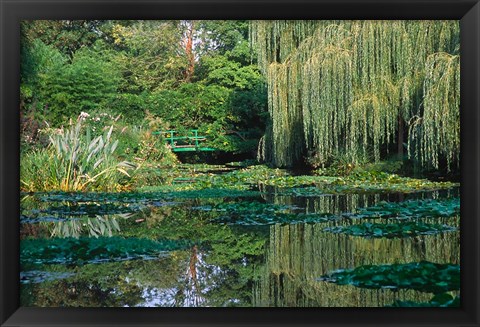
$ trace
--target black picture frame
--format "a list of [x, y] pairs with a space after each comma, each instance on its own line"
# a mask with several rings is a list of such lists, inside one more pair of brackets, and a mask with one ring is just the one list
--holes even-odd
[[[479, 142], [480, 120], [479, 108], [480, 92], [480, 5], [477, 0], [298, 0], [97, 0], [0, 0], [1, 47], [0, 174], [0, 326], [229, 326], [271, 326], [275, 325], [312, 326], [480, 326], [479, 215], [480, 159]], [[461, 21], [461, 247], [461, 308], [266, 308], [209, 308], [205, 309], [141, 308], [24, 308], [19, 306], [19, 113], [20, 20], [29, 19], [170, 19], [174, 18], [191, 19], [195, 18], [212, 19], [453, 19]]]

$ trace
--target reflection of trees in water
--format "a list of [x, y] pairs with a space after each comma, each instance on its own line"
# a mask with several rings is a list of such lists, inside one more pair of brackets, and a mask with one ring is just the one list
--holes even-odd
[[[98, 280], [87, 280], [79, 279], [54, 281], [41, 284], [26, 285], [22, 285], [21, 289], [22, 305], [27, 306], [52, 307], [116, 307], [133, 306], [141, 301], [141, 289], [136, 285], [130, 285], [126, 280], [122, 280], [111, 276], [98, 276]], [[105, 279], [110, 279], [109, 283], [105, 283]]]
[[433, 294], [404, 290], [375, 290], [361, 289], [349, 285], [341, 286], [315, 280], [323, 274], [342, 268], [353, 268], [361, 265], [411, 262], [425, 260], [440, 263], [452, 263], [459, 264], [459, 233], [450, 233], [401, 239], [369, 239], [322, 232], [325, 225], [321, 224], [312, 225], [300, 224], [287, 226], [274, 225], [270, 227], [270, 242], [266, 256], [266, 263], [260, 280], [255, 286], [254, 306], [352, 306], [356, 307], [381, 306], [390, 304], [397, 300], [429, 301]]
[[176, 235], [185, 229], [190, 233], [197, 233], [191, 237], [201, 235], [200, 242], [186, 251], [175, 251], [167, 258], [152, 261], [138, 262], [132, 262], [132, 268], [128, 274], [129, 282], [141, 287], [144, 300], [135, 306], [173, 306], [177, 307], [208, 306], [222, 307], [227, 306], [250, 306], [252, 302], [252, 289], [256, 272], [263, 261], [262, 256], [264, 252], [265, 237], [256, 235], [252, 230], [248, 233], [224, 225], [198, 224], [194, 228], [188, 224], [196, 223], [179, 216], [188, 226], [178, 226], [178, 230], [174, 230], [175, 222], [168, 219], [163, 220], [155, 227], [163, 230], [164, 224], [172, 228], [172, 233]]
[[335, 195], [312, 198], [302, 198], [305, 202], [305, 208], [308, 213], [327, 213], [338, 214], [348, 212], [352, 212], [359, 208], [365, 207], [377, 204], [381, 199], [381, 194], [370, 195], [350, 194], [348, 195]]
[[198, 253], [198, 249], [197, 245], [193, 245], [190, 256], [184, 279], [184, 282], [180, 281], [181, 285], [178, 290], [175, 298], [177, 301], [176, 306], [191, 307], [201, 306], [205, 302], [205, 298], [202, 292], [202, 287], [205, 287], [207, 275], [206, 277], [202, 270], [205, 265], [202, 255]]
[[121, 230], [117, 219], [124, 219], [128, 217], [118, 215], [114, 216], [97, 216], [94, 218], [75, 218], [52, 223], [49, 227], [51, 236], [54, 237], [75, 237], [77, 238], [84, 234], [95, 237], [102, 236], [112, 236], [114, 232], [118, 232]]
[[[229, 226], [211, 223], [212, 219], [223, 213], [193, 210], [192, 206], [203, 206], [205, 202], [195, 199], [184, 206], [151, 208], [140, 224], [134, 218], [121, 221], [122, 235], [128, 236], [143, 235], [157, 239], [190, 239], [198, 243], [188, 250], [172, 251], [169, 256], [153, 260], [112, 263], [74, 267], [77, 275], [67, 280], [22, 286], [23, 296], [29, 299], [21, 302], [40, 306], [216, 306], [339, 306], [373, 306], [390, 304], [396, 299], [430, 300], [432, 295], [409, 291], [373, 291], [315, 281], [321, 275], [340, 268], [351, 268], [364, 264], [404, 262], [423, 260], [458, 263], [459, 253], [458, 233], [450, 233], [406, 239], [366, 239], [322, 232], [323, 227], [354, 222], [332, 222], [317, 224], [300, 224], [289, 226], [273, 226], [256, 229], [237, 226]], [[357, 208], [372, 205], [386, 198], [382, 195], [341, 195], [304, 198], [284, 197], [266, 193], [264, 200], [270, 203], [292, 205], [304, 208], [307, 213], [336, 213], [353, 211]], [[211, 206], [226, 200], [216, 198], [206, 203]], [[432, 219], [428, 222], [444, 223], [448, 221]], [[386, 200], [395, 201], [395, 195]], [[72, 284], [77, 293], [72, 294]], [[432, 193], [430, 197], [439, 196]]]
[[199, 268], [196, 264], [203, 264], [203, 260], [201, 259], [201, 255], [198, 254], [198, 250], [197, 245], [194, 245], [191, 250], [191, 254], [186, 279], [187, 284], [185, 290], [185, 306], [199, 306], [205, 300], [203, 296], [201, 296], [201, 291], [199, 288], [199, 282], [197, 278], [197, 272]]
[[[165, 211], [161, 210], [147, 219], [147, 223], [157, 222], [148, 226], [150, 229], [154, 228], [160, 232], [167, 231], [171, 237], [192, 239], [200, 241], [188, 251], [177, 251], [171, 256], [176, 259], [171, 264], [175, 266], [175, 272], [168, 285], [161, 286], [157, 283], [152, 283], [148, 286], [151, 291], [151, 300], [164, 306], [168, 303], [169, 306], [228, 306], [233, 305], [250, 306], [252, 301], [252, 288], [255, 270], [260, 264], [264, 252], [265, 236], [260, 234], [253, 230], [245, 231], [228, 226], [209, 223], [210, 219], [217, 216], [218, 212], [206, 212], [182, 207], [178, 207], [172, 211], [164, 219], [156, 220], [155, 215], [165, 216]], [[158, 265], [154, 268], [157, 275], [162, 275], [173, 269], [162, 265]], [[195, 200], [195, 205], [200, 206], [205, 203]], [[147, 286], [143, 281], [139, 280], [140, 285]], [[164, 298], [161, 302], [159, 297]]]
[[195, 245], [191, 250], [187, 268], [183, 280], [180, 280], [176, 298], [176, 306], [192, 307], [201, 306], [223, 307], [228, 306], [251, 306], [252, 300], [252, 289], [255, 276], [255, 269], [258, 269], [259, 261], [256, 252], [263, 252], [263, 241], [261, 246], [252, 245], [253, 239], [247, 235], [243, 241], [241, 236], [228, 235], [227, 243], [217, 244], [210, 250], [206, 251]]
[[311, 197], [300, 197], [289, 195], [281, 195], [281, 190], [274, 187], [262, 186], [261, 189], [262, 193], [262, 197], [266, 202], [281, 205], [290, 205], [305, 208], [305, 213], [329, 213], [336, 214], [355, 211], [356, 208], [364, 207], [376, 204], [380, 201], [385, 199], [385, 196], [378, 194], [353, 194], [327, 195]]
[[438, 191], [421, 192], [408, 194], [398, 193], [385, 193], [363, 194], [340, 194], [332, 195], [327, 194], [319, 196], [305, 197], [300, 197], [288, 195], [281, 195], [276, 192], [276, 188], [263, 186], [261, 190], [266, 193], [262, 193], [262, 198], [267, 202], [282, 205], [294, 205], [305, 209], [305, 213], [325, 213], [338, 214], [348, 212], [354, 212], [358, 208], [362, 208], [375, 205], [381, 201], [385, 201], [396, 202], [413, 199], [436, 199], [446, 197], [458, 196], [459, 191], [457, 188], [453, 189]]
[[43, 226], [39, 224], [20, 224], [20, 240], [30, 237], [36, 238], [39, 237], [47, 237], [48, 233], [48, 230]]
[[[223, 306], [228, 305], [230, 300], [237, 302], [239, 294], [233, 291], [229, 294], [229, 288], [241, 293], [238, 287], [238, 279], [230, 279], [236, 272], [230, 268], [218, 266], [207, 262], [210, 254], [204, 251], [198, 246], [194, 246], [188, 251], [179, 251], [175, 253], [175, 258], [167, 264], [157, 263], [147, 268], [155, 277], [146, 276], [137, 272], [133, 271], [129, 275], [131, 279], [130, 283], [135, 283], [143, 288], [143, 294], [144, 300], [136, 306], [154, 306], [189, 307], [212, 306]], [[242, 279], [246, 276], [237, 274], [236, 277]]]
[[305, 197], [301, 197], [290, 195], [282, 195], [281, 189], [269, 186], [262, 185], [259, 189], [263, 192], [262, 197], [266, 202], [281, 205], [294, 205], [305, 209], [306, 213], [326, 213], [337, 214], [349, 212], [355, 212], [356, 209], [375, 205], [382, 201], [387, 201], [396, 202], [413, 199], [435, 199], [449, 197], [459, 196], [459, 189], [455, 188], [446, 190], [422, 192], [408, 194], [398, 193], [383, 193], [361, 194], [340, 194], [334, 195], [328, 194], [319, 196]]

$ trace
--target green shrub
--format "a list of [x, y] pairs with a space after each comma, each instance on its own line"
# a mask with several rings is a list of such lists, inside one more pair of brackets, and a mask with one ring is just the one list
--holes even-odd
[[46, 73], [39, 76], [39, 86], [37, 91], [40, 102], [45, 106], [43, 111], [46, 118], [54, 126], [60, 126], [62, 122], [78, 113], [78, 110], [87, 111], [102, 110], [110, 106], [115, 97], [117, 88], [119, 81], [120, 73], [113, 63], [109, 62], [107, 57], [100, 52], [89, 49], [82, 49], [77, 51], [74, 55], [71, 63], [66, 63], [62, 65], [58, 65]]
[[146, 131], [140, 134], [140, 140], [138, 152], [138, 157], [141, 161], [150, 163], [162, 166], [173, 166], [177, 164], [178, 160], [177, 158], [170, 149], [161, 135], [153, 135], [150, 131]]

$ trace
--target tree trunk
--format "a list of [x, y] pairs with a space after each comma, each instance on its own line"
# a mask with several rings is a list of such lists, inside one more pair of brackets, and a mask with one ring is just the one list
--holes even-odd
[[195, 62], [195, 58], [193, 50], [193, 36], [195, 28], [195, 22], [193, 21], [189, 21], [191, 22], [188, 22], [187, 28], [185, 36], [185, 50], [188, 64], [185, 73], [185, 80], [186, 82], [190, 82], [194, 73]]

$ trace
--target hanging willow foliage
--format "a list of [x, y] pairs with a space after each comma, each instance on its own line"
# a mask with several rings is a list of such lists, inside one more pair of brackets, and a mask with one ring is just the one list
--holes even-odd
[[[459, 110], [460, 102], [460, 71], [459, 67], [460, 63], [459, 56], [445, 53], [435, 53], [428, 57], [426, 65], [426, 75], [423, 88], [424, 96], [424, 110], [422, 118], [418, 118], [411, 127], [409, 152], [412, 157], [416, 157], [424, 164], [431, 164], [434, 168], [439, 168], [439, 162], [440, 158], [445, 158], [448, 168], [454, 163], [459, 163], [460, 143], [460, 114]], [[419, 140], [414, 139], [417, 135], [421, 136]]]
[[322, 164], [326, 164], [339, 155], [346, 156], [353, 162], [369, 159], [379, 160], [391, 144], [404, 141], [398, 139], [399, 121], [409, 122], [408, 155], [425, 167], [432, 166], [438, 168], [441, 159], [445, 159], [448, 169], [459, 163], [459, 23], [455, 21], [253, 21], [250, 26], [250, 36], [252, 44], [257, 51], [260, 68], [267, 77], [268, 89], [268, 101], [271, 123], [266, 135], [263, 149], [265, 158], [276, 166], [292, 166], [307, 157], [314, 157]]

